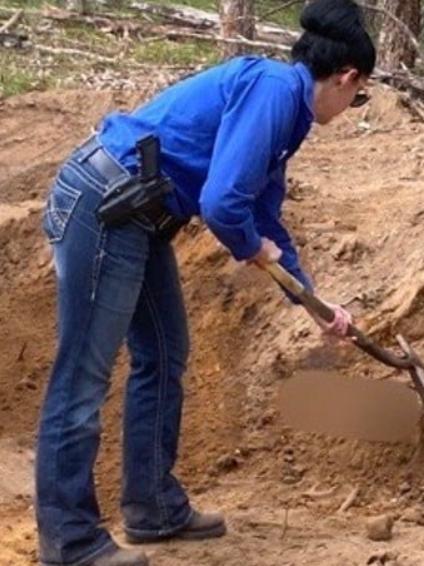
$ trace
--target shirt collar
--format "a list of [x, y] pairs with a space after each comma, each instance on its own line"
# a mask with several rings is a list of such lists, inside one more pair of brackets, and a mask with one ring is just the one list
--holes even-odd
[[315, 80], [312, 75], [308, 67], [304, 64], [300, 62], [296, 62], [294, 67], [300, 79], [303, 86], [303, 100], [306, 107], [310, 115], [309, 117], [312, 122], [314, 118], [314, 112], [313, 108], [314, 100]]

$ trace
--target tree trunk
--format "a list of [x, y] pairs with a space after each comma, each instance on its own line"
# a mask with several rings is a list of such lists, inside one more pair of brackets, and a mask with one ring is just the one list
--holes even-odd
[[[219, 6], [220, 22], [220, 33], [225, 38], [236, 38], [239, 36], [249, 39], [254, 39], [255, 33], [254, 4], [254, 0], [220, 0]], [[247, 47], [231, 44], [224, 44], [222, 51], [223, 57], [231, 57], [242, 53], [248, 51]]]
[[89, 12], [89, 0], [65, 0], [64, 4], [65, 4], [66, 9], [79, 12], [81, 14], [85, 14]]
[[[371, 34], [374, 39], [378, 36], [378, 31], [381, 25], [381, 18], [380, 14], [373, 10], [369, 9], [365, 9], [364, 12], [366, 25], [368, 30]], [[381, 0], [367, 0], [366, 5], [378, 7]]]
[[[403, 33], [397, 24], [391, 19], [384, 15], [382, 22], [382, 26], [379, 39], [379, 66], [385, 70], [390, 70], [397, 69], [403, 64], [410, 68], [414, 67], [416, 57], [416, 53], [405, 33]], [[381, 0], [380, 6], [396, 16], [407, 25], [413, 34], [417, 37], [419, 36], [421, 27], [421, 11], [420, 0]]]

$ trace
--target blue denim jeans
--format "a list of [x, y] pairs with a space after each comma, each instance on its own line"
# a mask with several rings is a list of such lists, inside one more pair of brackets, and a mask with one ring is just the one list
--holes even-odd
[[171, 245], [156, 239], [134, 220], [121, 227], [108, 228], [98, 223], [95, 213], [107, 185], [106, 180], [88, 163], [83, 150], [78, 148], [61, 169], [49, 195], [44, 217], [44, 228], [53, 246], [58, 292], [58, 348], [42, 412], [38, 440], [36, 475], [36, 507], [40, 544], [40, 556], [42, 564], [83, 566], [116, 544], [101, 524], [95, 492], [93, 471], [100, 439], [99, 412], [110, 386], [110, 374], [118, 350], [125, 339], [130, 353], [131, 369], [126, 389], [123, 423], [123, 465], [122, 510], [126, 529], [133, 534], [167, 536], [184, 527], [192, 513], [186, 494], [171, 472], [176, 460], [183, 396], [181, 378], [186, 366], [189, 345], [185, 311], [175, 259]]

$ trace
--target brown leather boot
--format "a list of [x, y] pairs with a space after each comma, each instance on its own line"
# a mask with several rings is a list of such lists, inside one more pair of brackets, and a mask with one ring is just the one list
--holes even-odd
[[202, 513], [194, 511], [189, 521], [186, 526], [175, 534], [175, 538], [178, 538], [188, 540], [198, 540], [221, 537], [225, 535], [227, 531], [225, 519], [222, 513]]
[[126, 532], [126, 540], [131, 544], [156, 543], [164, 540], [173, 539], [196, 540], [202, 540], [224, 536], [227, 531], [225, 520], [223, 514], [219, 513], [201, 513], [194, 510], [189, 521], [181, 530], [166, 536], [159, 536], [155, 534], [147, 535], [144, 532], [141, 536], [134, 532], [130, 533]]
[[99, 557], [92, 562], [91, 562], [89, 566], [148, 566], [148, 560], [145, 554], [139, 550], [125, 549], [114, 549], [109, 552]]

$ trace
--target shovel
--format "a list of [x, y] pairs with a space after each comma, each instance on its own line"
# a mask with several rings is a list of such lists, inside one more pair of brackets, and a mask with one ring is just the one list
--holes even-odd
[[[350, 324], [347, 332], [347, 336], [352, 338], [352, 342], [359, 348], [375, 359], [387, 366], [400, 369], [407, 370], [411, 377], [416, 391], [420, 398], [421, 402], [424, 407], [424, 364], [403, 336], [398, 335], [397, 340], [404, 355], [398, 355], [378, 345], [355, 326]], [[306, 309], [314, 313], [328, 323], [334, 322], [334, 311], [314, 294], [309, 291], [295, 278], [283, 268], [280, 264], [273, 263], [265, 266], [264, 268], [271, 276], [284, 290], [288, 291], [297, 298]]]

